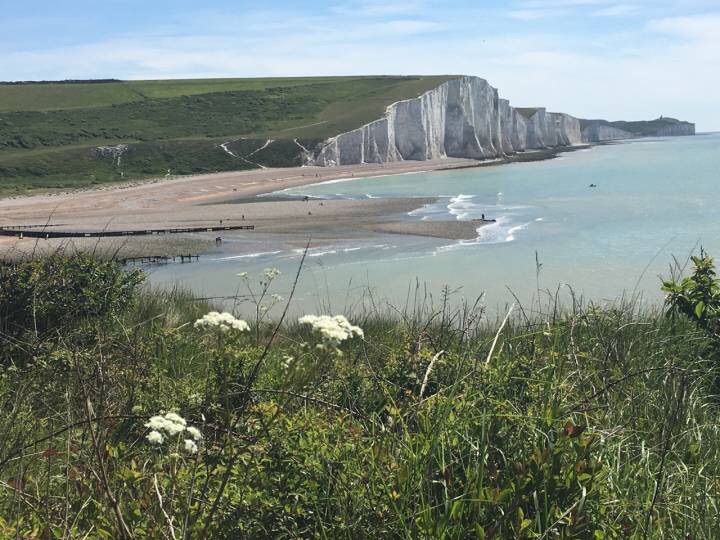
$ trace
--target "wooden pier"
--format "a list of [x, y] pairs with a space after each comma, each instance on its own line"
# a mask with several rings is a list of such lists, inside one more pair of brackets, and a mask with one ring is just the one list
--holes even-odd
[[15, 236], [21, 238], [40, 238], [44, 239], [57, 238], [99, 238], [156, 235], [186, 233], [215, 232], [220, 231], [254, 230], [255, 225], [240, 225], [234, 226], [192, 227], [161, 229], [123, 230], [117, 231], [112, 230], [104, 231], [95, 231], [87, 232], [79, 231], [35, 230], [24, 228], [24, 226], [14, 226], [0, 227], [0, 235], [5, 236]]
[[183, 263], [187, 263], [195, 261], [199, 261], [199, 255], [188, 254], [186, 255], [164, 256], [165, 255], [147, 256], [126, 257], [117, 260], [123, 265], [132, 264], [165, 264], [178, 262]]

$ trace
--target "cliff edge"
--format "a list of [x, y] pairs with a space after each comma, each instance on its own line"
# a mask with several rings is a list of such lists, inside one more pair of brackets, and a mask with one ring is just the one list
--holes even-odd
[[440, 159], [449, 157], [479, 159], [501, 158], [519, 152], [646, 136], [690, 135], [695, 133], [694, 124], [664, 117], [650, 122], [609, 122], [602, 120], [581, 120], [568, 114], [549, 112], [544, 108], [513, 108], [486, 80], [476, 77], [465, 76], [447, 81], [415, 98], [399, 101], [388, 106], [383, 117], [356, 129], [327, 139], [313, 152], [308, 152], [306, 164], [324, 166], [349, 165], [367, 163], [383, 163], [395, 161]]
[[450, 157], [484, 159], [496, 158], [527, 150], [581, 144], [582, 138], [580, 120], [567, 114], [547, 112], [545, 108], [517, 109], [510, 106], [509, 101], [499, 98], [498, 91], [479, 77], [463, 77], [448, 81], [416, 98], [400, 101], [389, 105], [384, 117], [356, 129], [328, 139], [308, 161], [311, 165], [330, 166], [369, 163], [381, 163], [403, 160], [426, 160]]

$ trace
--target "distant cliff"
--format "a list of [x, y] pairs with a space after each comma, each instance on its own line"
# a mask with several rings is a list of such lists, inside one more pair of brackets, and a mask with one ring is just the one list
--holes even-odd
[[638, 137], [695, 136], [695, 124], [667, 117], [661, 117], [655, 120], [647, 121], [623, 121], [609, 122], [605, 120], [581, 120], [582, 129], [584, 142], [599, 142], [608, 140], [623, 139]]
[[519, 109], [512, 108], [508, 101], [499, 98], [498, 91], [482, 79], [475, 77], [464, 77], [448, 81], [416, 98], [397, 102], [389, 106], [384, 117], [354, 130], [329, 139], [309, 158], [309, 163], [324, 166], [387, 162], [405, 160], [425, 160], [452, 157], [483, 159], [495, 158], [526, 150], [580, 144], [582, 140], [580, 120], [567, 114], [547, 112], [545, 108]]
[[632, 133], [609, 125], [598, 123], [593, 123], [582, 128], [582, 141], [587, 143], [627, 139], [630, 139], [636, 136]]
[[522, 151], [577, 145], [582, 143], [634, 138], [640, 136], [690, 135], [695, 133], [695, 125], [664, 117], [650, 122], [609, 122], [602, 120], [581, 120], [567, 114], [547, 112], [545, 108], [513, 108], [507, 100], [499, 98], [498, 91], [480, 77], [463, 77], [450, 80], [416, 98], [396, 102], [388, 106], [383, 117], [356, 129], [328, 139], [307, 156], [307, 164], [329, 166], [399, 161], [440, 159], [450, 157], [478, 159], [500, 158]]

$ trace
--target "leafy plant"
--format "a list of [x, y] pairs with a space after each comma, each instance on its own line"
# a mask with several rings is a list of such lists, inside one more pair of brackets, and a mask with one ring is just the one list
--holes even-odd
[[666, 302], [668, 315], [682, 314], [697, 324], [700, 328], [717, 334], [720, 315], [720, 281], [716, 277], [714, 259], [702, 251], [700, 255], [691, 257], [694, 268], [692, 275], [680, 280], [668, 280], [663, 282], [662, 290], [667, 293]]

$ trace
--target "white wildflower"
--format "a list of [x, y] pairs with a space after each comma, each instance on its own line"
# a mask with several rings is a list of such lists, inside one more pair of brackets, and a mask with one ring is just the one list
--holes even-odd
[[198, 449], [197, 445], [193, 440], [189, 439], [185, 439], [184, 442], [184, 448], [188, 453], [193, 454], [197, 453]]
[[171, 422], [172, 422], [186, 426], [187, 424], [186, 420], [177, 414], [175, 413], [170, 412], [170, 413], [165, 414], [165, 419]]
[[221, 313], [213, 311], [214, 312], [210, 312], [194, 323], [194, 328], [214, 327], [218, 328], [222, 331], [227, 331], [231, 329], [236, 330], [241, 332], [245, 331], [249, 331], [250, 328], [247, 322], [243, 320], [235, 318], [232, 314], [225, 312]]
[[186, 428], [187, 433], [190, 434], [195, 441], [202, 439], [202, 435], [200, 431], [196, 428], [191, 426]]
[[144, 426], [154, 430], [161, 430], [165, 428], [166, 422], [165, 418], [161, 416], [154, 416], [150, 418], [149, 422]]
[[277, 303], [283, 301], [284, 297], [278, 294], [274, 294], [270, 296], [272, 297], [271, 298], [274, 303]]
[[170, 436], [177, 435], [185, 430], [186, 422], [184, 418], [174, 413], [168, 413], [164, 416], [157, 415], [150, 418], [149, 422], [145, 424], [145, 426], [155, 431], [164, 431]]
[[262, 277], [263, 277], [268, 280], [272, 280], [274, 279], [281, 274], [280, 270], [276, 268], [265, 268], [262, 273]]
[[295, 357], [288, 355], [284, 355], [283, 358], [282, 364], [283, 369], [288, 370], [291, 368], [295, 361]]
[[317, 316], [313, 315], [307, 315], [299, 319], [299, 323], [310, 325], [313, 330], [321, 334], [323, 340], [336, 344], [346, 340], [354, 336], [363, 337], [364, 335], [363, 331], [360, 327], [352, 325], [349, 322], [343, 315], [330, 316], [326, 315]]
[[147, 440], [152, 444], [162, 444], [164, 440], [163, 436], [159, 431], [153, 430], [146, 437]]
[[248, 276], [248, 272], [240, 272], [242, 273], [238, 273], [237, 276], [238, 277], [242, 279], [246, 279]]

